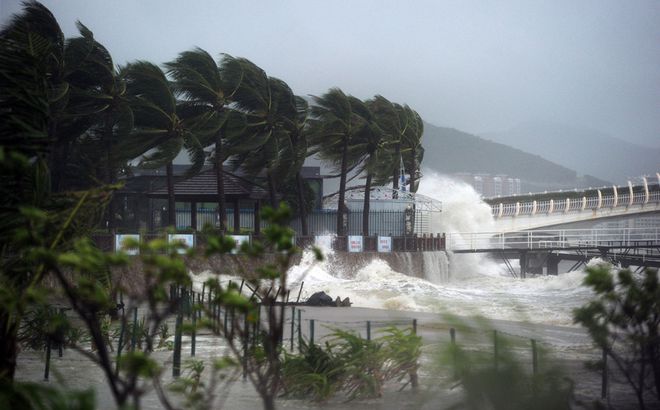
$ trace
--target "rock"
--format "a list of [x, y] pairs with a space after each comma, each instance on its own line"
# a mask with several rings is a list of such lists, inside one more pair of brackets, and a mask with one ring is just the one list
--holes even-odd
[[307, 300], [305, 304], [309, 306], [336, 306], [331, 297], [324, 292], [322, 290], [321, 292], [317, 292], [311, 295]]

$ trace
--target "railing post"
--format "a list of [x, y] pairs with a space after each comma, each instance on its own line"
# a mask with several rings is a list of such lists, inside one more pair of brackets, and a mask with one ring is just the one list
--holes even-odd
[[310, 319], [310, 346], [314, 344], [314, 337], [315, 325], [315, 321], [314, 319]]

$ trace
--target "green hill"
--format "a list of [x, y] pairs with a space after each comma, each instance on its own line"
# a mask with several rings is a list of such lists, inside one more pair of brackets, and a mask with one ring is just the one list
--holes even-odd
[[425, 123], [425, 130], [423, 138], [423, 144], [425, 151], [423, 166], [437, 172], [447, 174], [464, 172], [471, 173], [505, 174], [512, 177], [517, 177], [521, 179], [523, 191], [535, 191], [548, 189], [569, 189], [582, 187], [608, 185], [607, 182], [588, 176], [578, 176], [576, 171], [557, 164], [535, 155], [498, 143], [494, 142], [451, 128], [440, 127]]

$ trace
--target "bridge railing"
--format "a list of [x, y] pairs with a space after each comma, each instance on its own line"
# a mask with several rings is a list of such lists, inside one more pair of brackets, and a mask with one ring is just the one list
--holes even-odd
[[467, 250], [475, 250], [538, 249], [577, 248], [596, 248], [600, 246], [613, 247], [630, 247], [638, 245], [655, 245], [660, 246], [660, 228], [615, 228], [613, 229], [577, 229], [555, 230], [540, 230], [511, 233], [493, 232], [471, 232], [447, 233], [446, 238], [446, 245], [448, 251]]
[[577, 198], [563, 198], [559, 197], [555, 199], [539, 201], [514, 202], [495, 204], [491, 204], [491, 212], [494, 217], [507, 217], [524, 215], [551, 214], [561, 212], [578, 212], [586, 210], [595, 210], [605, 208], [625, 207], [633, 205], [642, 205], [647, 203], [651, 203], [655, 204], [660, 202], [660, 191], [644, 192], [634, 192], [631, 201], [630, 191], [621, 191], [621, 193], [614, 195], [606, 195]]

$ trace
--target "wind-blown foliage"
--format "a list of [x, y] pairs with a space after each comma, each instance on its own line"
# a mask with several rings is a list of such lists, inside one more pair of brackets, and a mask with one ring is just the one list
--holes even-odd
[[657, 402], [660, 397], [660, 285], [657, 269], [648, 269], [641, 275], [637, 275], [626, 269], [613, 274], [610, 266], [604, 265], [588, 267], [584, 283], [596, 293], [594, 299], [574, 311], [574, 320], [586, 328], [596, 345], [603, 350], [612, 361], [614, 365], [624, 376], [636, 395], [640, 408], [646, 408], [646, 395], [651, 394]]
[[186, 125], [178, 113], [174, 87], [167, 79], [164, 72], [157, 66], [145, 61], [137, 61], [126, 66], [122, 71], [122, 75], [126, 82], [128, 92], [132, 98], [133, 110], [135, 117], [135, 129], [129, 140], [124, 143], [123, 148], [137, 156], [142, 154], [141, 165], [148, 168], [166, 167], [168, 198], [168, 225], [174, 226], [175, 222], [175, 204], [172, 160], [185, 148], [192, 163], [188, 171], [188, 175], [197, 174], [204, 164], [205, 157], [203, 148], [196, 135]]
[[[182, 52], [174, 61], [164, 64], [175, 82], [176, 91], [181, 98], [179, 105], [179, 110], [186, 125], [194, 131], [203, 147], [214, 147], [212, 156], [217, 186], [218, 217], [221, 230], [227, 230], [224, 182], [223, 173], [223, 164], [232, 153], [227, 151], [227, 147], [232, 139], [236, 141], [238, 134], [230, 132], [238, 128], [241, 132], [245, 128], [243, 116], [229, 107], [234, 101], [234, 95], [241, 83], [240, 75], [235, 84], [230, 81], [229, 67], [233, 65], [233, 57], [226, 55], [218, 65], [207, 51], [197, 48], [193, 50]], [[240, 145], [240, 142], [234, 142], [235, 145]]]

